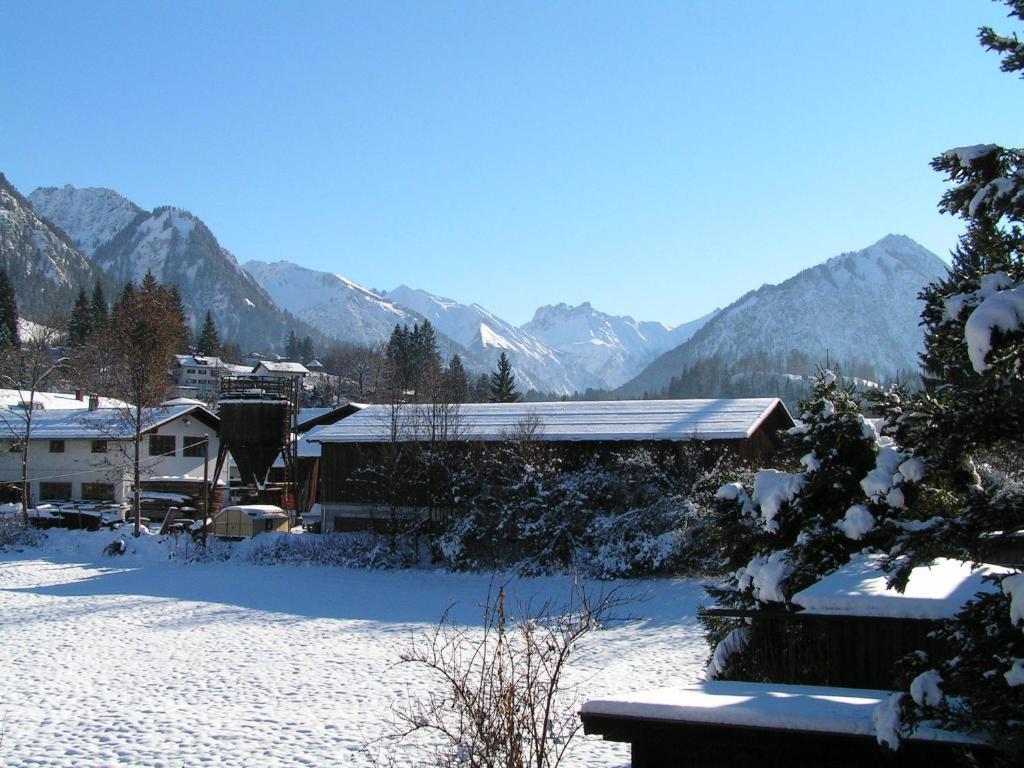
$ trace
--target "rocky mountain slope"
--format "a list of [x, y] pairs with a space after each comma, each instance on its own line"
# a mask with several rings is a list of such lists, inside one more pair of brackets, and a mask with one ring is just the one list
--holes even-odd
[[58, 226], [69, 236], [83, 255], [91, 258], [99, 247], [113, 239], [116, 234], [144, 211], [138, 206], [113, 190], [102, 188], [87, 188], [79, 189], [69, 184], [62, 187], [48, 187], [36, 188], [27, 198], [37, 213]]
[[161, 207], [148, 212], [112, 190], [101, 188], [82, 188], [67, 185], [37, 189], [28, 197], [35, 209], [67, 231], [99, 271], [108, 276], [116, 292], [127, 281], [139, 282], [150, 270], [158, 280], [178, 286], [191, 326], [199, 325], [208, 310], [212, 313], [222, 339], [237, 343], [245, 350], [269, 351], [280, 349], [289, 330], [319, 338], [318, 332], [282, 311], [256, 281], [239, 266], [235, 257], [218, 243], [216, 238], [202, 220], [185, 210], [171, 207]]
[[337, 274], [315, 271], [287, 261], [272, 262], [248, 261], [242, 267], [255, 278], [277, 304], [327, 335], [366, 346], [370, 346], [387, 340], [396, 324], [411, 325], [422, 320], [420, 315], [397, 305], [381, 296]]
[[762, 353], [783, 371], [790, 351], [799, 351], [814, 360], [860, 361], [872, 366], [880, 377], [915, 368], [924, 339], [918, 323], [922, 304], [916, 297], [921, 288], [944, 274], [947, 265], [937, 256], [905, 235], [888, 235], [866, 249], [836, 256], [777, 285], [767, 285], [746, 294], [709, 321], [686, 342], [662, 355], [617, 391], [618, 395], [632, 397], [659, 392], [687, 366], [716, 355], [726, 363]]
[[628, 316], [614, 316], [595, 310], [588, 301], [575, 307], [562, 304], [545, 306], [536, 310], [533, 319], [521, 327], [522, 331], [530, 334], [574, 362], [600, 381], [605, 388], [614, 388], [629, 380], [660, 354], [685, 342], [718, 311], [673, 328], [658, 322], [638, 321]]
[[190, 323], [195, 326], [202, 322], [206, 310], [211, 312], [222, 338], [239, 344], [245, 350], [280, 349], [289, 329], [301, 336], [310, 331], [307, 327], [284, 314], [254, 278], [240, 267], [234, 256], [220, 245], [211, 231], [201, 220], [188, 212], [177, 208], [162, 207], [138, 215], [110, 241], [100, 246], [94, 253], [93, 261], [120, 284], [130, 280], [138, 283], [150, 270], [158, 281], [178, 286]]
[[91, 287], [97, 276], [97, 270], [79, 251], [65, 232], [38, 215], [26, 199], [0, 173], [0, 268], [6, 270], [17, 295], [19, 313], [26, 318], [41, 322], [49, 321], [53, 312], [69, 309], [80, 286]]
[[524, 392], [530, 389], [558, 394], [566, 394], [602, 386], [602, 380], [589, 372], [572, 358], [557, 351], [529, 333], [512, 325], [478, 304], [467, 305], [417, 289], [413, 289], [403, 285], [385, 294], [388, 300], [409, 308], [429, 319], [438, 330], [468, 350], [474, 360], [482, 361], [486, 369], [493, 369], [502, 351], [512, 360], [519, 390]]

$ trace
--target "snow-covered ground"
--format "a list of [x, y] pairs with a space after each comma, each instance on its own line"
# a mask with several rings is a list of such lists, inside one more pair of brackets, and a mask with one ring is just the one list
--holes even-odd
[[[412, 638], [430, 628], [450, 604], [459, 623], [476, 626], [491, 577], [428, 571], [368, 571], [308, 566], [255, 566], [238, 557], [216, 564], [185, 564], [168, 559], [167, 548], [154, 537], [143, 537], [133, 553], [115, 559], [100, 554], [112, 532], [54, 531], [42, 548], [0, 554], [0, 766], [355, 766], [371, 764], [363, 745], [378, 736], [393, 704], [426, 691], [432, 681], [410, 667], [394, 666]], [[625, 588], [645, 598], [627, 609], [640, 620], [593, 633], [580, 650], [573, 672], [582, 699], [700, 680], [707, 650], [694, 614], [703, 593], [696, 582], [684, 580], [629, 581]], [[616, 766], [628, 764], [628, 746], [581, 738], [569, 765]], [[515, 580], [510, 591], [520, 598], [564, 600], [571, 586], [566, 576]]]

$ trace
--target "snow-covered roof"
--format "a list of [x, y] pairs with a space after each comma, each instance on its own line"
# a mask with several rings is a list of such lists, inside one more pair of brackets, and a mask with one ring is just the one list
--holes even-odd
[[185, 405], [199, 405], [205, 407], [206, 403], [197, 399], [185, 397], [177, 397], [163, 402], [162, 405], [166, 406]]
[[986, 575], [1009, 573], [1009, 569], [986, 564], [972, 570], [971, 564], [952, 559], [940, 558], [928, 565], [913, 569], [905, 591], [901, 593], [887, 587], [887, 574], [881, 570], [881, 555], [857, 555], [843, 567], [792, 597], [793, 603], [804, 608], [804, 613], [926, 619], [952, 618], [977, 592], [996, 591], [999, 587], [983, 580]]
[[184, 367], [189, 367], [222, 368], [227, 365], [217, 356], [191, 355], [175, 355], [175, 360], [178, 365]]
[[[35, 413], [32, 419], [32, 440], [47, 440], [52, 439], [69, 440], [77, 439], [104, 440], [130, 439], [134, 429], [122, 409], [100, 408], [95, 410], [66, 410], [42, 411]], [[201, 406], [191, 405], [174, 405], [145, 409], [143, 416], [143, 431], [148, 431], [192, 412], [200, 412], [203, 418], [213, 424], [220, 423], [216, 416]], [[3, 437], [3, 424], [0, 422], [0, 437]]]
[[[686, 686], [635, 692], [584, 702], [581, 715], [599, 715], [671, 722], [700, 723], [876, 737], [875, 710], [892, 692], [879, 690], [768, 684], [731, 681], [708, 681]], [[982, 741], [966, 734], [942, 730], [925, 725], [915, 729], [909, 740], [977, 743]]]
[[300, 374], [308, 374], [309, 371], [303, 364], [295, 362], [281, 362], [261, 360], [253, 369], [254, 373], [258, 371], [261, 367], [270, 372]]
[[[36, 392], [32, 401], [36, 404], [36, 410], [62, 410], [87, 409], [89, 404], [89, 395], [85, 394], [80, 401], [74, 393], [44, 392]], [[18, 408], [21, 403], [29, 401], [29, 392], [25, 390], [9, 389], [0, 389], [0, 408]], [[125, 406], [122, 401], [106, 397], [99, 397], [99, 406], [115, 408]]]
[[306, 432], [319, 425], [333, 423], [350, 415], [356, 411], [365, 408], [365, 405], [351, 402], [343, 405], [325, 408], [302, 408], [297, 415], [297, 427], [299, 432]]
[[[668, 440], [675, 441], [746, 439], [778, 408], [791, 425], [791, 420], [781, 401], [775, 398], [749, 398], [745, 399], [666, 400], [464, 404], [459, 406], [453, 432], [459, 439], [478, 441], [500, 441], [523, 430], [526, 425], [536, 424], [532, 439], [551, 441], [631, 441]], [[339, 443], [386, 442], [391, 440], [393, 416], [398, 422], [399, 441], [416, 441], [428, 433], [431, 405], [403, 405], [394, 409], [388, 405], [371, 405], [319, 431], [314, 441]]]

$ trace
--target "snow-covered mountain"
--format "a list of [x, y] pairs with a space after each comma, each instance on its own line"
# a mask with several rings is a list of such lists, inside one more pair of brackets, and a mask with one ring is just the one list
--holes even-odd
[[242, 267], [255, 278], [277, 304], [324, 333], [342, 340], [368, 346], [387, 340], [396, 324], [411, 324], [422, 321], [420, 316], [337, 274], [312, 270], [287, 261], [272, 262], [248, 261]]
[[77, 188], [69, 184], [62, 187], [41, 187], [33, 191], [28, 198], [36, 212], [62, 229], [84, 255], [91, 258], [99, 247], [113, 239], [116, 234], [144, 212], [139, 206], [112, 190], [104, 188]]
[[923, 345], [922, 329], [918, 326], [922, 305], [916, 296], [925, 285], [941, 277], [948, 267], [938, 256], [904, 235], [888, 235], [866, 249], [836, 256], [777, 285], [767, 285], [746, 294], [707, 323], [686, 342], [662, 355], [617, 392], [626, 397], [659, 392], [688, 365], [717, 354], [726, 363], [761, 352], [783, 370], [790, 351], [802, 352], [813, 360], [861, 361], [874, 367], [879, 376], [917, 368], [918, 354]]
[[58, 227], [41, 218], [27, 201], [0, 172], [0, 267], [6, 271], [14, 288], [18, 303], [19, 313], [30, 319], [42, 322], [50, 321], [52, 313], [71, 307], [79, 287], [92, 285], [98, 274], [89, 261], [77, 249], [69, 237]]
[[385, 294], [388, 300], [413, 310], [428, 319], [438, 330], [464, 347], [488, 368], [493, 368], [501, 353], [505, 352], [513, 364], [518, 386], [522, 392], [531, 389], [559, 394], [569, 394], [592, 387], [603, 387], [602, 380], [589, 372], [572, 358], [554, 349], [528, 332], [515, 327], [478, 304], [465, 305], [448, 298], [440, 297], [423, 290], [410, 288], [403, 285]]
[[161, 207], [138, 216], [109, 242], [99, 247], [93, 257], [94, 262], [120, 283], [130, 280], [138, 283], [150, 270], [158, 281], [178, 286], [189, 321], [194, 326], [201, 323], [206, 311], [211, 312], [222, 338], [236, 342], [244, 349], [279, 348], [291, 328], [301, 335], [303, 331], [296, 322], [285, 316], [258, 282], [240, 266], [234, 256], [220, 245], [213, 234], [201, 220], [185, 210], [171, 207]]
[[101, 188], [80, 188], [67, 186], [38, 188], [29, 197], [35, 210], [69, 234], [98, 269], [111, 280], [115, 292], [127, 281], [139, 282], [150, 270], [158, 281], [177, 285], [190, 323], [195, 326], [201, 323], [207, 310], [212, 313], [222, 339], [237, 343], [245, 350], [269, 350], [280, 348], [289, 330], [293, 330], [299, 335], [318, 335], [316, 331], [281, 310], [253, 277], [240, 267], [232, 254], [221, 246], [203, 221], [187, 211], [172, 207], [159, 207], [149, 213], [113, 190]]
[[616, 388], [636, 375], [642, 368], [660, 354], [686, 341], [718, 311], [673, 328], [659, 322], [635, 320], [628, 316], [614, 316], [595, 310], [588, 301], [574, 307], [562, 303], [539, 308], [531, 321], [521, 326], [521, 331], [530, 334], [575, 362], [585, 370], [602, 381], [605, 388]]

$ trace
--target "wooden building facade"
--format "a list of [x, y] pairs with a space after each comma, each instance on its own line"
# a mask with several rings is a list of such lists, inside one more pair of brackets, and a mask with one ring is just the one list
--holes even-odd
[[431, 446], [445, 451], [445, 461], [454, 464], [469, 461], [473, 452], [493, 450], [494, 446], [515, 441], [530, 441], [538, 451], [556, 452], [567, 470], [584, 466], [592, 457], [644, 447], [680, 461], [697, 443], [714, 451], [734, 451], [743, 461], [760, 461], [779, 448], [779, 433], [794, 423], [780, 399], [658, 400], [634, 401], [477, 404], [441, 408], [431, 405], [369, 406], [332, 425], [322, 427], [309, 439], [321, 446], [319, 483], [324, 532], [375, 528], [375, 521], [394, 516], [438, 515], [432, 506], [429, 483], [408, 484], [396, 499], [381, 493], [382, 467], [398, 476], [407, 471], [421, 449]]

